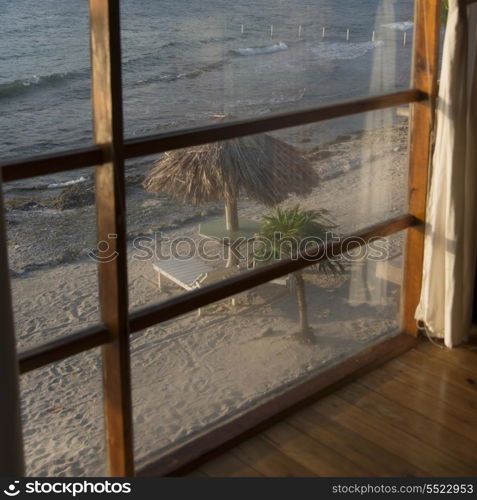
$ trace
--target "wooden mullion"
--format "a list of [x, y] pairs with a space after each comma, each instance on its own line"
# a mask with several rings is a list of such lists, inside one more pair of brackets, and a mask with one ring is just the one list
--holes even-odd
[[[165, 151], [260, 133], [313, 123], [337, 118], [401, 105], [426, 99], [427, 95], [413, 88], [398, 92], [335, 103], [304, 110], [268, 115], [264, 117], [241, 120], [236, 120], [185, 129], [173, 130], [169, 132], [125, 140], [125, 158], [140, 157]], [[0, 164], [4, 182], [8, 182], [96, 165], [103, 162], [103, 150], [96, 145], [80, 149], [16, 160]]]
[[133, 476], [134, 471], [129, 336], [126, 234], [124, 152], [122, 107], [119, 0], [89, 0], [91, 32], [92, 89], [95, 142], [103, 147], [104, 163], [96, 168], [96, 196], [98, 241], [108, 242], [108, 249], [103, 252], [99, 245], [100, 257], [104, 260], [98, 263], [100, 304], [102, 321], [109, 331], [109, 340], [102, 348], [103, 361], [105, 416], [108, 448], [109, 470], [111, 476]]
[[415, 15], [414, 46], [412, 76], [412, 86], [429, 96], [427, 100], [414, 103], [411, 110], [409, 189], [409, 207], [408, 212], [419, 220], [421, 224], [410, 228], [408, 232], [405, 259], [403, 295], [402, 328], [413, 335], [418, 335], [418, 329], [414, 316], [420, 298], [422, 275], [425, 221], [428, 175], [432, 150], [431, 145], [431, 137], [433, 128], [435, 103], [438, 88], [437, 83], [441, 0], [416, 0]]
[[102, 325], [95, 326], [86, 328], [63, 337], [63, 336], [19, 353], [18, 356], [20, 374], [33, 370], [54, 362], [60, 361], [66, 358], [103, 345], [109, 341], [109, 332], [107, 328]]
[[29, 178], [94, 166], [103, 162], [103, 150], [98, 146], [84, 147], [86, 148], [72, 150], [54, 154], [38, 155], [31, 158], [26, 158], [7, 163], [0, 165], [4, 182], [11, 182], [23, 179]]
[[[129, 315], [129, 334], [138, 332], [161, 321], [168, 320], [208, 304], [231, 296], [244, 290], [249, 289], [313, 264], [311, 256], [307, 256], [305, 260], [284, 261], [252, 270], [193, 291], [172, 298], [153, 306], [142, 308]], [[25, 373], [40, 367], [107, 343], [109, 339], [109, 330], [103, 325], [96, 325], [20, 353], [19, 357], [20, 373]], [[359, 232], [348, 236], [328, 247], [327, 252], [336, 255], [353, 247], [363, 245], [371, 238], [388, 236], [404, 230], [416, 223], [416, 219], [408, 215], [403, 215]]]
[[19, 376], [17, 360], [16, 343], [8, 261], [7, 238], [7, 229], [4, 214], [4, 210], [2, 176], [0, 171], [0, 399], [2, 403], [2, 408], [0, 412], [0, 477], [19, 477], [25, 474], [21, 418]]
[[147, 155], [229, 139], [311, 124], [352, 115], [383, 109], [424, 100], [427, 98], [426, 94], [416, 89], [410, 89], [388, 94], [373, 96], [334, 103], [304, 110], [268, 115], [263, 117], [225, 122], [187, 129], [176, 130], [146, 137], [128, 140], [125, 145], [125, 155], [128, 159], [143, 155]]
[[345, 236], [336, 241], [334, 240], [325, 245], [320, 245], [301, 254], [297, 258], [287, 259], [243, 273], [169, 299], [155, 305], [145, 307], [132, 313], [130, 317], [130, 327], [131, 333], [137, 332], [154, 325], [174, 318], [197, 309], [263, 284], [275, 279], [308, 267], [324, 260], [331, 255], [337, 256], [367, 243], [375, 237], [385, 237], [403, 231], [417, 223], [416, 219], [410, 215], [404, 215], [383, 222], [363, 230], [356, 234]]

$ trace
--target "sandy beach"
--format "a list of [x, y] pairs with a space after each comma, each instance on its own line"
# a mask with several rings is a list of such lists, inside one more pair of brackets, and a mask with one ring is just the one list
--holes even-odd
[[[297, 328], [297, 299], [279, 284], [265, 284], [239, 299], [235, 308], [227, 300], [207, 307], [199, 320], [194, 312], [134, 335], [131, 342], [136, 456], [139, 464], [254, 405], [262, 399], [398, 331], [400, 285], [376, 276], [376, 263], [362, 261], [348, 265], [344, 273], [329, 277], [309, 269], [305, 274], [311, 324], [318, 342], [311, 346], [300, 343], [295, 336]], [[86, 254], [95, 244], [95, 208], [90, 193], [92, 181], [79, 182], [81, 196], [68, 208], [61, 207], [61, 193], [70, 187], [11, 190], [6, 198], [10, 264], [17, 336], [19, 349], [28, 348], [99, 322], [96, 265]], [[105, 475], [101, 380], [101, 359], [98, 349], [34, 371], [21, 377], [27, 475]], [[343, 235], [405, 212], [407, 191], [407, 121], [401, 118], [397, 125], [368, 132], [350, 134], [314, 148], [314, 139], [297, 144], [323, 179], [320, 185], [306, 198], [291, 197], [283, 205], [328, 209]], [[198, 240], [198, 224], [222, 213], [220, 203], [203, 207], [185, 206], [169, 198], [145, 192], [141, 184], [151, 160], [127, 168], [127, 199], [129, 250], [129, 289], [131, 310], [169, 298], [184, 291], [170, 284], [159, 293], [151, 262], [134, 259], [133, 238], [160, 232], [170, 238], [185, 236]], [[267, 209], [243, 198], [239, 204], [240, 215], [260, 222]], [[404, 238], [399, 235], [388, 239], [388, 249], [398, 267]]]

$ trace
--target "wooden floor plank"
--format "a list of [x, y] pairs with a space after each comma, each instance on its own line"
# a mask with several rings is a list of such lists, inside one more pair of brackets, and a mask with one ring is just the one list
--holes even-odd
[[420, 468], [430, 476], [444, 476], [448, 475], [463, 476], [469, 474], [469, 468], [463, 465], [452, 457], [448, 456], [443, 452], [430, 446], [408, 433], [395, 428], [392, 424], [371, 414], [333, 394], [310, 407], [319, 414], [328, 416], [361, 434], [378, 445], [383, 446], [390, 451], [408, 461], [416, 467]]
[[255, 469], [249, 466], [236, 457], [230, 454], [225, 454], [202, 465], [199, 470], [208, 476], [213, 477], [261, 477], [262, 475]]
[[376, 371], [368, 374], [360, 379], [360, 383], [364, 385], [368, 388], [386, 396], [400, 404], [434, 420], [444, 426], [474, 441], [477, 441], [477, 412], [454, 407], [452, 403], [447, 399], [426, 393], [411, 385], [402, 383], [396, 379], [388, 377], [384, 372]]
[[415, 367], [419, 370], [429, 373], [435, 377], [438, 375], [439, 380], [445, 383], [456, 385], [471, 391], [477, 396], [477, 379], [472, 372], [463, 367], [459, 368], [450, 364], [440, 361], [434, 357], [425, 354], [417, 350], [412, 350], [399, 358], [400, 361]]
[[433, 419], [416, 412], [395, 402], [391, 399], [368, 388], [357, 381], [340, 390], [338, 395], [351, 404], [356, 405], [360, 408], [391, 424], [397, 428], [411, 434], [426, 443], [438, 449], [443, 450], [464, 464], [468, 464], [473, 471], [477, 471], [477, 454], [474, 448], [470, 446], [467, 438], [441, 425]]
[[261, 437], [257, 437], [249, 440], [239, 445], [230, 452], [245, 463], [249, 464], [266, 477], [313, 477], [317, 475], [314, 472], [305, 466], [280, 451], [269, 442]]
[[388, 373], [394, 373], [396, 377], [399, 377], [408, 382], [412, 380], [412, 385], [424, 391], [431, 391], [434, 396], [440, 397], [441, 394], [452, 393], [459, 400], [459, 403], [465, 407], [470, 403], [474, 403], [477, 399], [477, 389], [470, 384], [464, 384], [460, 381], [454, 382], [444, 368], [436, 378], [436, 372], [437, 366], [429, 366], [422, 362], [418, 365], [409, 360], [405, 361], [400, 359], [397, 359], [386, 365], [385, 370]]
[[323, 415], [318, 415], [310, 409], [306, 409], [286, 420], [290, 423], [313, 437], [323, 444], [335, 450], [354, 462], [362, 465], [373, 472], [373, 476], [384, 476], [403, 477], [416, 475], [416, 471], [423, 476], [424, 472], [407, 461], [368, 440], [362, 435], [341, 425], [340, 423], [332, 421]]
[[352, 462], [345, 457], [337, 453], [333, 450], [320, 444], [309, 436], [299, 431], [287, 423], [280, 423], [267, 430], [263, 434], [267, 440], [275, 446], [282, 452], [311, 470], [318, 476], [333, 477], [341, 476], [358, 477], [369, 476], [373, 472]]
[[431, 373], [418, 368], [411, 364], [403, 362], [400, 360], [395, 360], [383, 367], [382, 373], [387, 375], [389, 378], [393, 378], [411, 386], [434, 397], [448, 402], [456, 407], [464, 410], [477, 411], [477, 393], [473, 390], [458, 384], [449, 383], [443, 378], [435, 376], [435, 372]]
[[458, 347], [451, 350], [446, 348], [445, 349], [441, 349], [430, 342], [424, 342], [419, 345], [417, 351], [454, 366], [461, 370], [462, 368], [471, 372], [477, 377], [477, 346]]

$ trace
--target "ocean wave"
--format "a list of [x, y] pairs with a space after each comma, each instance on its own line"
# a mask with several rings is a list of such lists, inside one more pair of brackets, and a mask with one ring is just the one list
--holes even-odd
[[228, 36], [222, 37], [214, 37], [197, 40], [180, 40], [170, 41], [158, 46], [151, 52], [138, 55], [131, 55], [127, 56], [123, 55], [122, 62], [126, 69], [128, 66], [135, 67], [137, 64], [139, 69], [142, 67], [140, 65], [156, 63], [161, 52], [167, 49], [176, 49], [181, 48], [184, 50], [192, 49], [204, 45], [216, 43], [222, 43], [232, 41], [237, 39], [236, 37]]
[[46, 188], [49, 189], [53, 189], [65, 187], [86, 182], [88, 180], [86, 177], [82, 176], [81, 177], [67, 181], [58, 183], [52, 183], [47, 185]]
[[170, 41], [156, 47], [152, 47], [152, 51], [138, 54], [128, 54], [130, 55], [122, 54], [122, 65], [127, 67], [129, 66], [133, 67], [138, 64], [140, 69], [141, 65], [153, 63], [157, 61], [161, 53], [165, 49], [173, 48], [171, 49], [181, 48], [186, 49], [191, 46], [191, 42], [188, 40], [184, 40], [180, 41]]
[[345, 42], [322, 42], [316, 45], [310, 47], [312, 52], [322, 59], [333, 60], [352, 60], [363, 56], [375, 48], [383, 45], [383, 41], [370, 42], [353, 43]]
[[403, 31], [407, 31], [413, 28], [414, 24], [414, 23], [410, 21], [406, 21], [404, 22], [399, 22], [384, 24], [382, 26], [387, 29]]
[[249, 56], [265, 54], [271, 53], [279, 51], [285, 51], [289, 49], [288, 45], [283, 42], [280, 42], [271, 46], [260, 47], [250, 48], [240, 48], [232, 50], [231, 52], [238, 55], [245, 56]]
[[240, 99], [235, 102], [235, 105], [240, 106], [266, 106], [284, 104], [292, 103], [300, 101], [304, 96], [306, 92], [306, 88], [302, 88], [294, 92], [287, 93], [283, 93], [262, 99]]
[[134, 85], [145, 85], [159, 81], [169, 82], [173, 82], [182, 79], [194, 79], [205, 73], [219, 69], [230, 62], [228, 59], [225, 59], [214, 62], [205, 64], [196, 68], [191, 69], [177, 74], [172, 73], [168, 73], [141, 80], [136, 81]]
[[205, 38], [198, 41], [199, 44], [220, 43], [236, 40], [238, 38], [234, 36], [223, 36], [221, 37], [215, 37]]
[[0, 98], [13, 97], [39, 88], [61, 84], [70, 79], [75, 78], [89, 71], [89, 69], [85, 69], [83, 70], [79, 70], [68, 72], [53, 73], [48, 75], [34, 75], [28, 78], [16, 80], [0, 84]]
[[174, 80], [178, 80], [183, 78], [192, 79], [196, 78], [202, 74], [203, 70], [199, 68], [186, 72], [177, 74], [174, 79]]

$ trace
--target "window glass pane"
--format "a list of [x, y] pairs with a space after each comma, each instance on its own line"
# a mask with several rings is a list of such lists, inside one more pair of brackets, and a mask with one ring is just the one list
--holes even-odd
[[[127, 201], [129, 248], [130, 309], [156, 303], [191, 289], [248, 269], [253, 263], [253, 242], [256, 235], [263, 232], [267, 216], [279, 208], [320, 211], [323, 231], [345, 235], [407, 212], [408, 132], [408, 107], [401, 107], [265, 134], [172, 152], [161, 156], [129, 162], [127, 168]], [[238, 230], [229, 232], [224, 215], [227, 194], [231, 189], [237, 202]], [[228, 250], [232, 246], [238, 250], [236, 260], [228, 259]], [[158, 282], [159, 267], [163, 278], [160, 287]], [[342, 133], [347, 128], [352, 132]]]
[[25, 182], [5, 183], [3, 187], [5, 200], [8, 250], [16, 333], [19, 348], [23, 349], [47, 342], [99, 322], [97, 271], [97, 265], [93, 259], [96, 249], [96, 218], [94, 181], [91, 170], [76, 174], [68, 180], [60, 174], [31, 179]]
[[[239, 415], [274, 395], [395, 334], [399, 329], [399, 320], [403, 234], [381, 239], [348, 254], [342, 261], [344, 270], [336, 274], [323, 274], [314, 269], [303, 270], [301, 285], [294, 276], [289, 277], [288, 287], [285, 279], [266, 284], [236, 297], [234, 306], [229, 298], [204, 308], [199, 318], [195, 312], [135, 334], [132, 341], [132, 361], [136, 459], [137, 465], [143, 465], [174, 446]], [[303, 329], [301, 315], [305, 303], [307, 310], [304, 314], [307, 330]], [[305, 294], [300, 300], [297, 286], [304, 286]]]
[[30, 0], [17, 0], [0, 2], [0, 18], [2, 22], [0, 33], [0, 44], [2, 51], [0, 58], [0, 104], [2, 118], [0, 122], [0, 160], [45, 153], [82, 146], [92, 141], [91, 101], [88, 11], [88, 1]]
[[179, 0], [162, 2], [125, 0], [122, 4], [123, 68], [126, 136], [130, 137], [180, 127], [213, 122], [219, 115], [227, 117], [250, 117], [319, 105], [329, 102], [404, 89], [409, 87], [414, 7], [414, 0], [391, 2], [387, 0], [367, 0], [339, 2], [332, 0], [241, 0], [234, 2], [219, 0], [205, 0], [198, 2]]
[[101, 361], [99, 348], [30, 372], [21, 377], [21, 388], [23, 432], [27, 476], [48, 476], [52, 477], [71, 476], [103, 476], [107, 474], [107, 461], [105, 451]]

